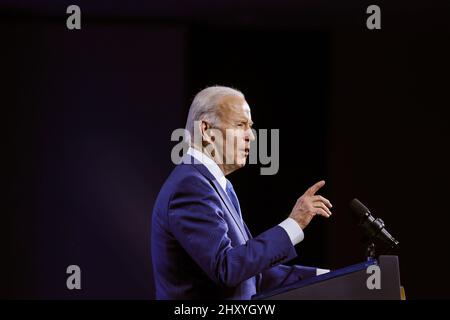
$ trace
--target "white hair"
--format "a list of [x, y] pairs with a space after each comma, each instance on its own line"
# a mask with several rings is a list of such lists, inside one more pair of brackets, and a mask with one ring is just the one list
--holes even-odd
[[203, 120], [208, 122], [213, 126], [218, 126], [220, 123], [220, 117], [217, 111], [218, 111], [219, 104], [222, 99], [228, 96], [235, 96], [245, 99], [244, 95], [238, 90], [229, 87], [219, 86], [211, 86], [200, 91], [195, 97], [190, 107], [185, 128], [193, 138], [195, 127], [195, 122]]

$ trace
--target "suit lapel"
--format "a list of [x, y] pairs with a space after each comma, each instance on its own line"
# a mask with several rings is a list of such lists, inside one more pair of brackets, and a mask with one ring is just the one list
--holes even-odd
[[249, 239], [252, 239], [253, 237], [245, 222], [244, 221], [244, 226], [247, 233]]
[[218, 194], [228, 210], [230, 215], [233, 219], [240, 232], [245, 240], [248, 240], [249, 237], [241, 220], [239, 215], [234, 206], [229, 199], [228, 195], [226, 193], [222, 188], [219, 183], [204, 165], [195, 160], [192, 156], [187, 155], [185, 156], [190, 158], [183, 159], [183, 163], [187, 164], [191, 164], [203, 175], [210, 181], [213, 187]]
[[226, 206], [232, 217], [239, 229], [241, 233], [244, 238], [244, 240], [248, 240], [248, 236], [247, 236], [242, 223], [241, 224], [240, 219], [238, 214], [236, 211], [234, 206], [229, 199], [229, 198], [218, 182], [215, 180], [210, 181], [213, 183], [214, 188], [219, 195]]

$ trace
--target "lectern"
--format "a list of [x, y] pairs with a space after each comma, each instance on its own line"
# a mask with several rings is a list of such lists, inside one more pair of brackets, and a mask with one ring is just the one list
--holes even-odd
[[[252, 297], [252, 299], [263, 300], [381, 300], [401, 300], [401, 289], [398, 257], [390, 255], [383, 255], [376, 259], [371, 259], [365, 262], [338, 269], [322, 275], [306, 279], [284, 287], [280, 287], [271, 291], [263, 292]], [[367, 283], [372, 283], [373, 277], [379, 277], [379, 288], [374, 287]]]

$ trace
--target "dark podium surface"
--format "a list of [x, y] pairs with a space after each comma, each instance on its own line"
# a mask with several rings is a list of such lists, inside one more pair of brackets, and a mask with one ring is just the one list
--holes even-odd
[[[376, 260], [371, 260], [332, 271], [322, 275], [306, 279], [287, 286], [278, 288], [267, 292], [263, 292], [252, 297], [252, 299], [259, 300], [381, 300], [401, 300], [401, 289], [398, 256], [381, 256]], [[378, 266], [380, 271], [380, 288], [369, 289], [367, 282], [372, 273], [367, 270], [372, 265]]]

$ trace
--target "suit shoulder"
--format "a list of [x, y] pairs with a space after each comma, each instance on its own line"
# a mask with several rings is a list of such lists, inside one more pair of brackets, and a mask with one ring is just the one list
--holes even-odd
[[181, 164], [176, 166], [166, 181], [174, 191], [179, 188], [185, 189], [186, 187], [193, 186], [201, 188], [211, 188], [210, 181], [202, 174], [196, 169], [194, 165], [185, 164]]
[[170, 174], [162, 186], [160, 190], [159, 194], [157, 198], [157, 202], [165, 202], [169, 201], [172, 196], [177, 193], [183, 193], [187, 194], [192, 193], [200, 193], [204, 194], [207, 193], [214, 192], [210, 182], [207, 178], [196, 169], [193, 165], [185, 164], [180, 164], [175, 167]]

